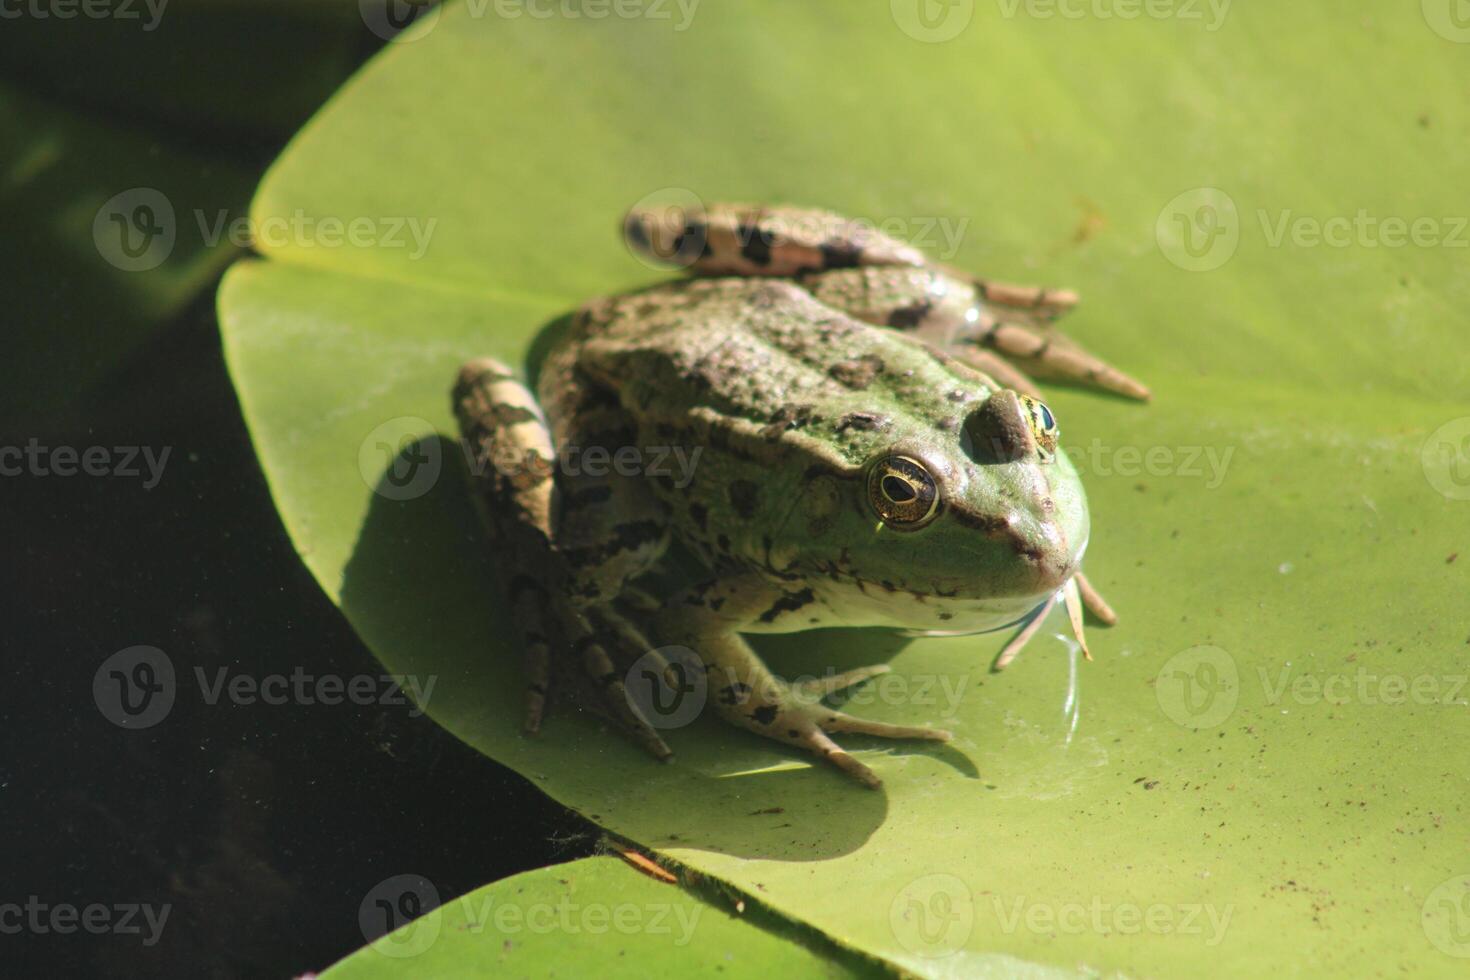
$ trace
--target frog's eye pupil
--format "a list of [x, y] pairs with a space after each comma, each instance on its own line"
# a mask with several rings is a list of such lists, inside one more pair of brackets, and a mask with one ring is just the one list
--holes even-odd
[[1055, 419], [1048, 407], [1043, 403], [1038, 403], [1038, 407], [1040, 412], [1043, 428], [1049, 430], [1056, 427]]
[[940, 495], [938, 484], [922, 463], [912, 457], [893, 455], [878, 460], [871, 469], [868, 481], [869, 504], [886, 526], [913, 531], [929, 523], [939, 513]]
[[906, 481], [898, 477], [889, 475], [882, 479], [882, 488], [885, 495], [889, 500], [895, 503], [905, 503], [914, 499], [918, 495], [913, 487]]

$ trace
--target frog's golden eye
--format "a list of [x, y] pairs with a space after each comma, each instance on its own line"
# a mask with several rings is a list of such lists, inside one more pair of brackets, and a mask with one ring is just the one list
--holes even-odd
[[1039, 400], [1022, 394], [1020, 398], [1033, 436], [1042, 457], [1047, 460], [1056, 454], [1059, 436], [1059, 430], [1055, 418], [1049, 408]]
[[936, 481], [922, 464], [911, 457], [895, 455], [881, 459], [874, 464], [868, 477], [868, 495], [871, 506], [886, 525], [902, 530], [915, 530], [929, 523], [938, 514], [940, 495]]

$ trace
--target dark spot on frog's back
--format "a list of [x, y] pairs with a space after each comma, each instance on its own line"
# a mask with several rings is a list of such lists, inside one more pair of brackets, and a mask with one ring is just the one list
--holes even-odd
[[882, 372], [884, 365], [882, 359], [875, 355], [871, 354], [833, 364], [829, 371], [829, 376], [851, 390], [863, 390], [870, 386], [878, 374]]
[[850, 429], [854, 429], [862, 431], [872, 431], [882, 428], [889, 421], [883, 416], [868, 412], [851, 412], [839, 419], [836, 429], [837, 433], [843, 433]]
[[861, 250], [856, 246], [849, 243], [839, 242], [825, 242], [819, 248], [824, 269], [830, 269], [854, 268], [860, 264]]
[[689, 505], [688, 511], [690, 517], [698, 528], [702, 531], [707, 531], [708, 513], [707, 509], [702, 503], [694, 502]]
[[759, 504], [759, 487], [752, 481], [741, 479], [731, 481], [727, 491], [728, 498], [734, 511], [741, 519], [748, 520], [754, 516]]
[[925, 301], [905, 307], [899, 307], [892, 310], [888, 318], [888, 326], [898, 329], [911, 329], [919, 325], [932, 310], [932, 303]]
[[741, 256], [754, 264], [761, 266], [767, 265], [771, 262], [773, 239], [769, 233], [754, 225], [740, 225], [737, 229], [737, 234], [741, 243]]

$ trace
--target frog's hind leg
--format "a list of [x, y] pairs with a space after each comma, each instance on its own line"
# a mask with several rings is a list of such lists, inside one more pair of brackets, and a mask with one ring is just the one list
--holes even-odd
[[635, 209], [624, 220], [624, 235], [629, 247], [640, 253], [703, 275], [774, 276], [788, 277], [807, 272], [862, 266], [920, 266], [925, 258], [916, 248], [882, 233], [866, 223], [828, 211], [787, 206], [755, 206], [736, 204], [715, 204], [698, 211], [677, 207]]
[[[1148, 399], [1148, 389], [1083, 349], [1048, 322], [1076, 301], [1071, 292], [988, 283], [938, 268], [877, 267], [826, 271], [802, 276], [800, 282], [817, 300], [868, 323], [908, 332], [933, 345], [944, 348], [1002, 384], [1028, 394], [1038, 394], [1032, 378], [1052, 379], [1087, 385], [1133, 398]], [[1006, 304], [991, 303], [985, 296], [1004, 296]]]
[[502, 362], [482, 358], [464, 365], [453, 391], [453, 406], [470, 459], [475, 501], [503, 569], [512, 615], [523, 644], [526, 685], [522, 729], [531, 734], [539, 730], [550, 693], [553, 644], [569, 646], [596, 689], [603, 709], [653, 755], [665, 759], [672, 753], [628, 699], [621, 675], [608, 652], [609, 629], [567, 600], [571, 572], [554, 545], [555, 452], [550, 431], [533, 396]]

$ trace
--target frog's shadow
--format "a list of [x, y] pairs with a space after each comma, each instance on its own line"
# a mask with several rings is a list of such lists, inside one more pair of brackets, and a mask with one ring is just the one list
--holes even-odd
[[[672, 763], [660, 765], [588, 714], [564, 709], [548, 718], [539, 737], [519, 734], [522, 681], [518, 646], [498, 581], [495, 555], [488, 550], [468, 489], [468, 468], [458, 439], [426, 434], [383, 468], [340, 583], [340, 606], [358, 632], [391, 673], [410, 675], [431, 694], [423, 707], [440, 725], [471, 746], [547, 787], [545, 773], [576, 767], [550, 793], [561, 802], [616, 831], [652, 846], [695, 848], [748, 858], [823, 860], [856, 851], [884, 823], [888, 793], [870, 791], [801, 752], [734, 728], [707, 711], [688, 726], [665, 734], [676, 754]], [[755, 639], [789, 677], [887, 660], [909, 642], [903, 637], [872, 630], [842, 630], [843, 642], [810, 643], [811, 633]], [[842, 736], [847, 747], [929, 755], [976, 779], [976, 769], [964, 755], [944, 744]], [[401, 499], [401, 472], [427, 459], [438, 459], [439, 474], [419, 494]], [[618, 774], [613, 780], [588, 778], [600, 770]], [[486, 799], [487, 809], [503, 803]]]

